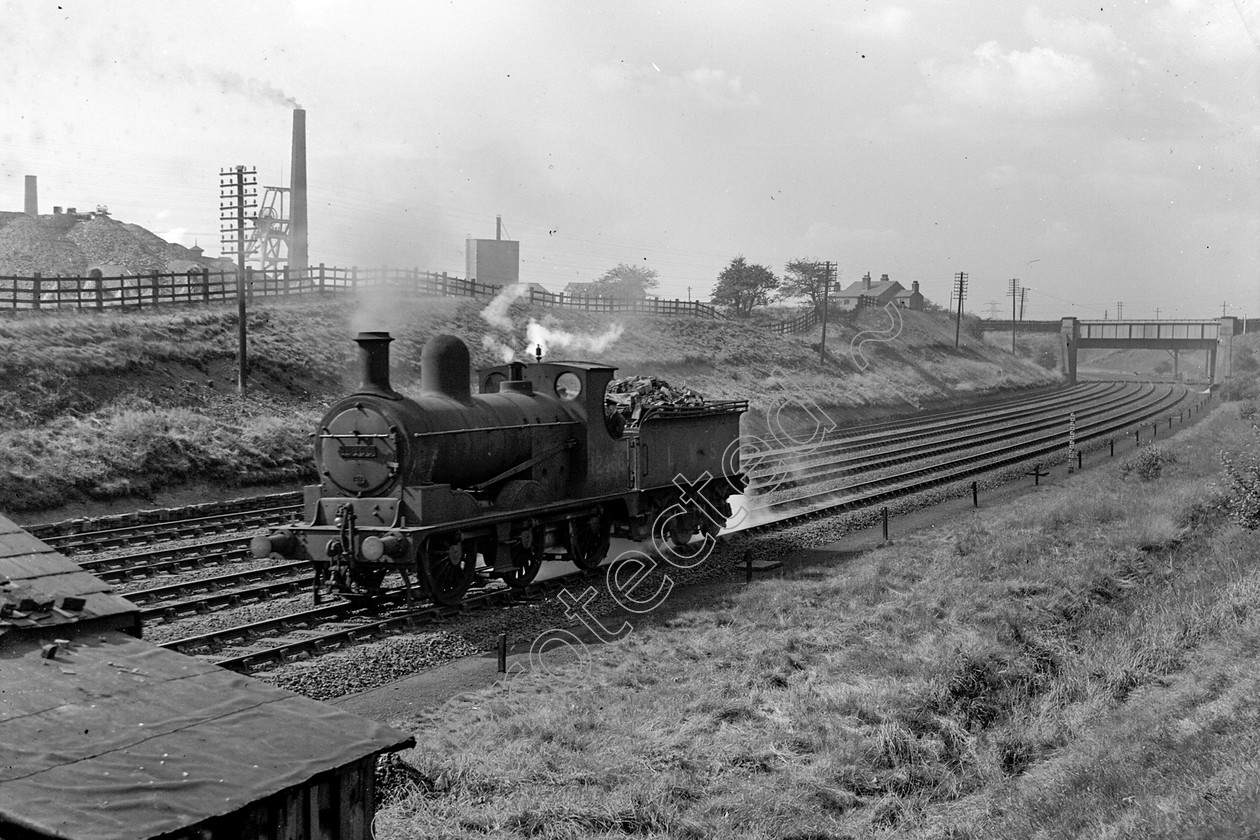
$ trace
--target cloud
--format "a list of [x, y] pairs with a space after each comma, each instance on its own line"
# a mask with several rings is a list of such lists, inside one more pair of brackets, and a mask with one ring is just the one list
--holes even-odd
[[1028, 6], [1023, 17], [1023, 24], [1026, 31], [1040, 44], [1078, 54], [1124, 56], [1129, 54], [1127, 44], [1118, 38], [1113, 27], [1098, 21], [1085, 21], [1075, 18], [1053, 18], [1046, 15], [1037, 6]]
[[759, 98], [755, 92], [745, 90], [741, 78], [737, 76], [732, 76], [721, 70], [715, 70], [705, 67], [701, 67], [686, 73], [680, 77], [671, 81], [671, 86], [675, 93], [685, 97], [697, 99], [715, 108], [733, 108], [756, 107], [759, 103]]
[[991, 168], [981, 175], [980, 180], [984, 186], [994, 189], [1003, 189], [1016, 185], [1020, 177], [1020, 171], [1012, 164], [1001, 164]]
[[1171, 0], [1152, 9], [1151, 17], [1156, 36], [1167, 46], [1192, 58], [1214, 65], [1229, 61], [1243, 61], [1255, 58], [1260, 44], [1256, 41], [1260, 36], [1260, 6], [1253, 0]]
[[605, 93], [628, 90], [645, 95], [699, 103], [716, 110], [755, 108], [760, 105], [760, 99], [756, 92], [745, 89], [742, 79], [725, 71], [702, 66], [682, 73], [671, 73], [663, 71], [650, 62], [639, 67], [622, 62], [617, 64], [599, 64], [590, 69], [590, 77], [598, 90]]
[[166, 242], [182, 245], [188, 247], [190, 238], [187, 227], [176, 227], [157, 234]]
[[857, 37], [888, 39], [898, 39], [904, 37], [914, 18], [913, 13], [903, 7], [891, 6], [875, 12], [867, 12], [843, 21], [841, 26], [848, 34]]
[[1103, 90], [1102, 78], [1086, 58], [1039, 46], [1027, 51], [1003, 52], [996, 41], [988, 41], [972, 52], [972, 60], [964, 64], [939, 66], [934, 59], [924, 63], [921, 68], [930, 90], [954, 104], [988, 110], [1009, 112], [1032, 119], [1047, 119], [1088, 110], [1100, 101]]

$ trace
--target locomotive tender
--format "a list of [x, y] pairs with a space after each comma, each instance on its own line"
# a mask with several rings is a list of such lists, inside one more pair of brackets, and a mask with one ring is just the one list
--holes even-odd
[[316, 602], [324, 581], [347, 595], [380, 596], [386, 574], [398, 571], [410, 596], [413, 575], [427, 595], [440, 604], [458, 604], [475, 577], [500, 578], [516, 589], [530, 584], [545, 559], [567, 560], [591, 570], [605, 558], [613, 534], [641, 541], [654, 537], [682, 547], [698, 533], [711, 535], [729, 513], [728, 498], [744, 490], [738, 464], [739, 422], [748, 402], [730, 401], [683, 407], [660, 406], [641, 409], [630, 421], [605, 409], [605, 394], [616, 368], [585, 362], [512, 363], [478, 371], [479, 394], [471, 394], [470, 352], [460, 339], [444, 334], [428, 341], [421, 352], [421, 396], [413, 400], [392, 390], [389, 378], [389, 333], [364, 332], [357, 335], [362, 381], [357, 390], [329, 407], [314, 435], [319, 484], [305, 487], [304, 521], [253, 538], [253, 555], [308, 559], [314, 565]]

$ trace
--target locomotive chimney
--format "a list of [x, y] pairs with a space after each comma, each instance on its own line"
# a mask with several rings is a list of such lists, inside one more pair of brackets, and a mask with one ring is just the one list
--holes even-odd
[[309, 268], [306, 152], [305, 109], [294, 109], [293, 116], [290, 209], [290, 221], [288, 261], [291, 276], [303, 277]]
[[472, 403], [470, 353], [463, 341], [452, 335], [438, 335], [429, 340], [423, 347], [421, 359], [421, 389], [426, 394], [445, 396], [465, 404]]
[[387, 331], [366, 331], [358, 333], [355, 339], [360, 348], [359, 358], [362, 380], [359, 391], [381, 392], [392, 395], [396, 392], [390, 386], [389, 371], [390, 360], [389, 343], [393, 340]]

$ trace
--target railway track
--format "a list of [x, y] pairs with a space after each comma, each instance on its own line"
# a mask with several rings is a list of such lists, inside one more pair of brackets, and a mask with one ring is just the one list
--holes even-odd
[[[770, 486], [796, 485], [805, 480], [814, 483], [882, 469], [901, 463], [938, 457], [977, 446], [977, 433], [1016, 423], [1015, 429], [1024, 434], [1063, 431], [1067, 426], [1062, 407], [1038, 406], [1015, 413], [999, 412], [951, 425], [951, 432], [941, 434], [939, 425], [933, 426], [935, 433], [915, 427], [878, 434], [879, 443], [871, 443], [869, 437], [860, 436], [855, 443], [843, 442], [820, 444], [813, 450], [798, 451], [792, 459], [775, 452], [769, 458], [754, 454], [755, 468], [750, 471], [750, 491], [756, 492]], [[1156, 386], [1146, 385], [1106, 393], [1090, 394], [1073, 409], [1078, 421], [1100, 416], [1153, 391]]]
[[224, 534], [238, 532], [243, 528], [266, 527], [288, 523], [301, 514], [301, 492], [293, 492], [196, 506], [208, 512], [193, 514], [179, 514], [176, 509], [144, 511], [126, 516], [64, 522], [33, 526], [28, 529], [35, 536], [65, 554], [96, 552], [112, 549], [146, 545], [173, 540], [198, 539]]
[[[301, 563], [248, 564], [240, 561], [248, 555], [248, 534], [206, 537], [227, 527], [234, 517], [251, 530], [291, 521], [297, 508], [294, 494], [277, 504], [276, 496], [260, 497], [257, 512], [248, 512], [249, 500], [236, 500], [227, 511], [200, 511], [186, 523], [171, 511], [159, 522], [134, 522], [103, 528], [79, 528], [79, 533], [56, 533], [67, 526], [47, 526], [45, 540], [65, 550], [111, 552], [98, 557], [84, 557], [78, 562], [94, 574], [126, 585], [160, 578], [169, 581], [123, 593], [141, 605], [143, 621], [164, 628], [166, 647], [200, 656], [237, 671], [263, 668], [412, 628], [439, 623], [455, 615], [539, 598], [585, 574], [576, 571], [516, 592], [496, 582], [472, 591], [460, 608], [425, 605], [412, 609], [399, 600], [387, 615], [367, 614], [362, 606], [345, 600], [300, 610], [292, 597], [310, 580]], [[732, 531], [762, 531], [825, 515], [853, 510], [1013, 464], [1054, 457], [1065, 450], [1064, 417], [1069, 410], [1077, 412], [1077, 441], [1084, 446], [1142, 425], [1185, 418], [1188, 410], [1201, 408], [1201, 397], [1178, 386], [1114, 383], [1074, 389], [1067, 396], [1071, 403], [1040, 397], [985, 410], [947, 413], [861, 427], [842, 438], [823, 439], [811, 450], [796, 445], [771, 454], [808, 465], [788, 491], [753, 498], [748, 509], [757, 519]], [[244, 621], [176, 637], [182, 621], [211, 612], [226, 618], [237, 607], [284, 600], [293, 607], [287, 615]], [[179, 540], [201, 540], [200, 544], [148, 548], [162, 533]], [[225, 572], [187, 581], [184, 574], [213, 564]], [[889, 437], [907, 446], [904, 455], [885, 454]], [[119, 546], [146, 545], [141, 551], [119, 553]]]
[[[1062, 412], [1066, 401], [1085, 400], [1132, 392], [1140, 383], [1108, 382], [1092, 382], [1079, 384], [1053, 394], [1032, 396], [990, 407], [939, 412], [828, 431], [825, 426], [816, 431], [807, 442], [762, 450], [759, 454], [765, 459], [798, 457], [803, 454], [822, 455], [867, 449], [937, 435], [944, 426], [958, 431], [980, 428], [994, 423], [1017, 421], [1030, 415], [1052, 411]], [[793, 432], [783, 430], [783, 436], [794, 440]]]
[[[950, 483], [1015, 464], [1065, 453], [1065, 434], [1061, 430], [1029, 436], [1023, 435], [1015, 442], [990, 445], [982, 452], [974, 452], [937, 464], [907, 469], [875, 479], [848, 485], [842, 493], [825, 490], [749, 506], [748, 511], [766, 520], [758, 524], [732, 530], [764, 530], [774, 527], [782, 527], [798, 519], [809, 519], [873, 505], [891, 498]], [[1189, 393], [1179, 386], [1166, 386], [1153, 402], [1136, 409], [1126, 408], [1114, 409], [1091, 421], [1077, 424], [1076, 431], [1078, 446], [1104, 438], [1122, 429], [1145, 422], [1179, 406], [1184, 419]]]
[[[540, 599], [574, 581], [588, 578], [594, 573], [575, 570], [534, 584], [524, 593], [501, 586], [485, 586], [470, 591], [460, 606], [427, 605], [417, 608], [401, 606], [401, 595], [395, 594], [392, 599], [395, 606], [388, 615], [381, 616], [379, 609], [345, 601], [235, 627], [213, 631], [168, 642], [163, 646], [188, 655], [205, 657], [223, 667], [233, 670], [248, 671], [301, 658], [418, 627], [436, 624], [452, 616]], [[245, 648], [225, 657], [215, 653], [234, 642], [245, 642]]]

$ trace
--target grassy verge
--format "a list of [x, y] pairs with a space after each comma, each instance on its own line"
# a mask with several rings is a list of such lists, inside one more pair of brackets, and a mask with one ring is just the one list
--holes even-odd
[[377, 837], [695, 837], [806, 838], [885, 836], [933, 837], [1219, 837], [1256, 831], [1258, 714], [1253, 700], [1260, 638], [1255, 536], [1226, 519], [1218, 450], [1242, 451], [1256, 442], [1230, 408], [1120, 468], [1080, 475], [1068, 485], [852, 560], [844, 568], [797, 562], [783, 579], [758, 583], [705, 608], [676, 615], [661, 627], [642, 626], [621, 643], [593, 650], [589, 670], [556, 666], [561, 682], [526, 673], [495, 689], [463, 697], [412, 721], [419, 745], [409, 757], [414, 779], [377, 820]]

